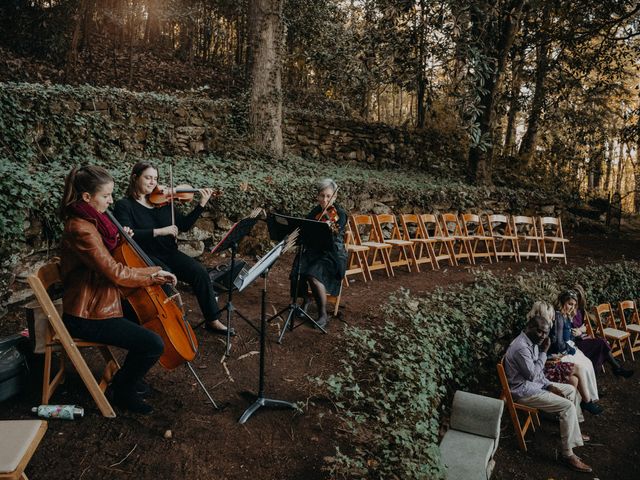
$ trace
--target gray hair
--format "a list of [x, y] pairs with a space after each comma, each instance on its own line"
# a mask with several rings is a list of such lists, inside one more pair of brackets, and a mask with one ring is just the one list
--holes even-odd
[[550, 304], [544, 301], [536, 301], [527, 315], [527, 321], [529, 321], [534, 317], [539, 316], [546, 320], [550, 324], [552, 324], [555, 318], [555, 311], [554, 307]]
[[317, 193], [319, 193], [323, 191], [328, 188], [331, 188], [334, 193], [338, 188], [336, 183], [333, 179], [329, 178], [324, 178], [317, 182], [316, 185]]

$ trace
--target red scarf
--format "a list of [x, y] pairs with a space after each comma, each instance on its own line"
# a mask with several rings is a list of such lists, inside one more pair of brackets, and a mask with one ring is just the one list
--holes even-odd
[[110, 219], [103, 213], [98, 212], [95, 208], [88, 203], [82, 200], [79, 200], [69, 205], [70, 211], [76, 216], [89, 221], [95, 222], [98, 230], [106, 247], [110, 252], [114, 250], [118, 242], [118, 229]]

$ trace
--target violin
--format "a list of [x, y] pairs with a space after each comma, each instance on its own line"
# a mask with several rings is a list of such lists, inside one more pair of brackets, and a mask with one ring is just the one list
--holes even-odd
[[[175, 187], [172, 194], [172, 189], [165, 186], [157, 185], [153, 191], [147, 196], [149, 202], [156, 207], [166, 206], [172, 202], [187, 203], [193, 200], [194, 194], [200, 191], [202, 189], [195, 188], [187, 184], [182, 184]], [[212, 197], [218, 197], [222, 195], [222, 191], [216, 190], [212, 193]]]
[[327, 223], [334, 234], [339, 234], [339, 214], [337, 209], [334, 205], [330, 205], [321, 212], [315, 216], [315, 220], [320, 221]]

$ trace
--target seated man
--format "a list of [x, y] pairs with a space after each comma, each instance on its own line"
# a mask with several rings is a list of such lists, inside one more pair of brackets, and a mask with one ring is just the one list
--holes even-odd
[[584, 472], [592, 472], [591, 467], [583, 462], [573, 452], [573, 447], [582, 446], [589, 438], [581, 434], [579, 423], [583, 419], [579, 404], [579, 396], [572, 385], [551, 382], [544, 376], [544, 368], [550, 343], [548, 322], [540, 316], [533, 316], [527, 323], [524, 331], [512, 341], [505, 356], [504, 365], [506, 374], [514, 401], [532, 407], [554, 414], [559, 414], [560, 420], [560, 430], [562, 445], [562, 461], [573, 470]]

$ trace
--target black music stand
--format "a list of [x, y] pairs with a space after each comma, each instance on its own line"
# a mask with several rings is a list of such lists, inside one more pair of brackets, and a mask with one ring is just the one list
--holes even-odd
[[247, 408], [238, 420], [239, 424], [244, 424], [255, 411], [262, 407], [277, 407], [296, 408], [293, 403], [281, 400], [265, 398], [264, 391], [265, 344], [266, 342], [266, 308], [267, 278], [270, 267], [277, 259], [284, 250], [287, 239], [285, 238], [270, 251], [266, 254], [248, 271], [244, 271], [238, 276], [234, 283], [240, 292], [255, 280], [258, 276], [262, 276], [264, 280], [261, 296], [261, 317], [260, 340], [259, 384], [259, 386], [257, 398], [253, 404]]
[[[217, 245], [212, 248], [211, 253], [219, 253], [227, 249], [231, 249], [231, 260], [229, 269], [230, 273], [235, 271], [235, 260], [238, 244], [242, 238], [249, 234], [251, 230], [258, 220], [256, 217], [249, 217], [241, 220], [234, 224]], [[220, 309], [220, 313], [226, 310], [226, 320], [227, 332], [225, 356], [229, 355], [231, 344], [231, 318], [234, 311], [240, 317], [258, 332], [257, 327], [244, 315], [233, 306], [232, 299], [232, 295], [235, 288], [233, 282], [234, 280], [233, 275], [229, 275], [226, 287], [227, 299], [226, 305]], [[203, 321], [198, 326], [205, 322]]]
[[[289, 310], [287, 317], [277, 342], [281, 343], [287, 328], [292, 331], [307, 321], [309, 321], [316, 327], [326, 334], [326, 330], [297, 303], [297, 297], [299, 292], [300, 272], [300, 264], [305, 248], [321, 251], [328, 250], [333, 247], [333, 237], [329, 225], [325, 222], [277, 214], [270, 214], [267, 219], [270, 236], [273, 240], [280, 240], [295, 229], [301, 230], [297, 240], [298, 250], [297, 255], [294, 288], [289, 305], [269, 318], [269, 322]], [[301, 318], [302, 322], [295, 326], [295, 317]]]

